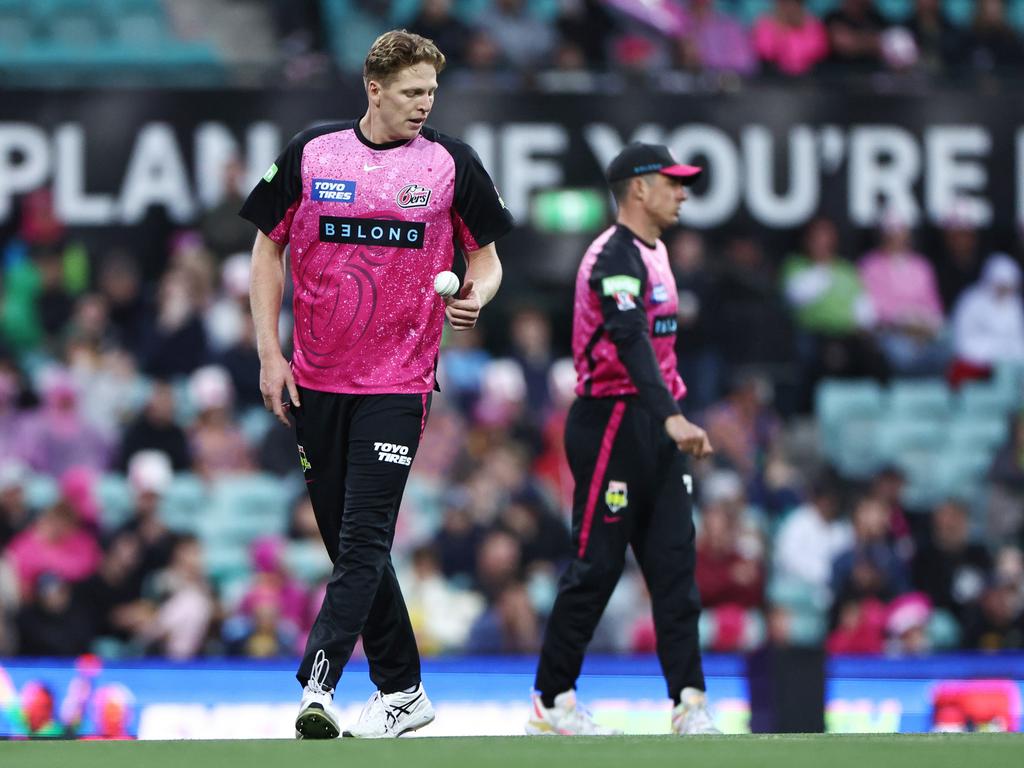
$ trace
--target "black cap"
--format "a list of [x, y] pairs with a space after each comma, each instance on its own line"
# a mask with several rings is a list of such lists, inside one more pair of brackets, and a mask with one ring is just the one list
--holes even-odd
[[656, 172], [675, 178], [681, 179], [685, 185], [691, 185], [701, 176], [702, 168], [695, 166], [679, 164], [666, 146], [634, 142], [629, 144], [612, 160], [607, 169], [606, 176], [610, 183], [637, 176]]

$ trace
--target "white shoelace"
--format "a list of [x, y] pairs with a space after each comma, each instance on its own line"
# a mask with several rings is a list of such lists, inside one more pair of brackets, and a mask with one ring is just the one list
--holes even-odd
[[330, 695], [333, 691], [323, 687], [327, 675], [329, 671], [329, 664], [324, 651], [321, 648], [316, 655], [309, 679], [307, 685], [312, 693], [320, 695]]

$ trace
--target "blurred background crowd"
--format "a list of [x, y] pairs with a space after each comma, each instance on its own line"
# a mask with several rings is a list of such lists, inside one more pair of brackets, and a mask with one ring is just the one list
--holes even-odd
[[[689, 389], [685, 412], [708, 429], [717, 454], [694, 468], [702, 644], [714, 651], [746, 651], [766, 645], [825, 647], [832, 653], [918, 654], [944, 649], [1024, 649], [1024, 315], [1020, 267], [1024, 241], [993, 243], [964, 206], [953, 205], [938, 230], [915, 231], [895, 212], [885, 217], [868, 247], [843, 239], [836, 221], [818, 217], [779, 251], [738, 230], [707, 241], [700, 232], [680, 229], [665, 236], [680, 295], [679, 365]], [[148, 252], [87, 246], [57, 215], [48, 188], [21, 196], [0, 244], [0, 655], [287, 656], [301, 650], [330, 569], [305, 492], [294, 437], [262, 410], [248, 294], [250, 226], [235, 216], [245, 193], [240, 162], [224, 166], [226, 197]], [[911, 71], [922, 77], [1021, 73], [1024, 2], [693, 1], [689, 2], [488, 2], [325, 0], [321, 2], [215, 3], [212, 8], [263, 15], [271, 54], [285, 58], [292, 81], [314, 80], [330, 68], [353, 69], [377, 32], [398, 23], [436, 39], [457, 73], [484, 74], [511, 87], [543, 87], [552, 71], [592, 78], [720, 74], [723, 87], [741, 78]], [[568, 524], [572, 486], [562, 447], [562, 429], [576, 381], [566, 341], [571, 285], [562, 285], [559, 303], [513, 292], [489, 307], [478, 330], [445, 336], [434, 405], [401, 511], [394, 555], [421, 648], [427, 653], [534, 653], [571, 545]], [[652, 653], [655, 636], [643, 580], [631, 562], [590, 647], [597, 652]], [[188, 36], [190, 2], [174, 2], [159, 17]], [[507, 271], [515, 271], [516, 254], [502, 251]], [[284, 312], [280, 336], [290, 340], [290, 316]]]

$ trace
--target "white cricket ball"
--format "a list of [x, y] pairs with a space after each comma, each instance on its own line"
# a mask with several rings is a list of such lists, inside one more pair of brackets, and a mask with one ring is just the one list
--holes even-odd
[[434, 288], [437, 294], [443, 297], [449, 297], [454, 295], [459, 291], [460, 283], [458, 276], [454, 273], [450, 271], [442, 271], [435, 276], [434, 283]]

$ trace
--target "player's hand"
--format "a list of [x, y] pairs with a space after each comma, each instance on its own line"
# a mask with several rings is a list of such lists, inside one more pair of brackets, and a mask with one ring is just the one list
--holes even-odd
[[667, 434], [676, 444], [679, 450], [698, 458], [703, 458], [711, 455], [714, 451], [705, 430], [690, 422], [680, 414], [675, 414], [665, 419], [665, 429]]
[[265, 408], [286, 426], [290, 426], [286, 413], [287, 406], [282, 400], [282, 392], [287, 388], [291, 405], [300, 406], [298, 393], [291, 369], [288, 363], [279, 352], [261, 359], [260, 380], [260, 387]]
[[451, 327], [455, 330], [467, 330], [475, 327], [482, 308], [482, 304], [479, 297], [474, 288], [473, 280], [466, 280], [457, 297], [446, 298], [446, 316]]

